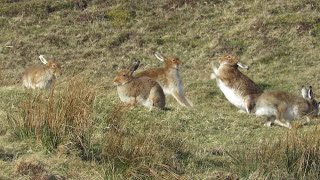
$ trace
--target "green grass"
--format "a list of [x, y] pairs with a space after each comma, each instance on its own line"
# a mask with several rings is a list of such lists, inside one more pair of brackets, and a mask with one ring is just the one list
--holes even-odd
[[[319, 76], [320, 43], [319, 2], [306, 0], [264, 1], [260, 0], [230, 1], [220, 0], [210, 1], [180, 0], [146, 1], [142, 0], [130, 1], [108, 1], [95, 0], [89, 1], [88, 8], [83, 11], [76, 8], [71, 0], [53, 2], [36, 0], [0, 0], [0, 124], [0, 169], [0, 179], [33, 178], [52, 174], [56, 174], [72, 179], [232, 179], [240, 178], [245, 179], [319, 179], [318, 154], [318, 119], [305, 126], [300, 126], [298, 121], [295, 130], [288, 130], [278, 127], [267, 128], [263, 126], [266, 118], [238, 113], [236, 108], [229, 103], [217, 87], [216, 82], [209, 79], [211, 71], [211, 61], [215, 61], [221, 54], [228, 53], [238, 56], [242, 62], [250, 66], [250, 71], [242, 71], [266, 90], [282, 90], [298, 95], [301, 85], [313, 85], [317, 100], [320, 93]], [[181, 71], [186, 93], [195, 106], [191, 109], [183, 108], [171, 97], [167, 98], [167, 111], [149, 111], [141, 106], [131, 109], [122, 106], [112, 81], [117, 71], [125, 67], [135, 59], [141, 60], [140, 70], [164, 65], [152, 55], [153, 50], [179, 57], [183, 63]], [[37, 57], [40, 53], [63, 64], [63, 76], [58, 80], [55, 90], [54, 103], [37, 98], [21, 87], [20, 76], [26, 67], [40, 62]], [[25, 130], [22, 125], [28, 121], [22, 113], [37, 109], [43, 113], [35, 113], [34, 122], [44, 125], [51, 119], [59, 127], [65, 127], [68, 117], [75, 117], [72, 127], [83, 127], [77, 122], [89, 122], [87, 131], [74, 131], [46, 126], [41, 126], [41, 131]], [[94, 100], [87, 104], [83, 95], [79, 90], [94, 89]], [[69, 88], [71, 79], [83, 83]], [[29, 136], [16, 136], [19, 131], [25, 133], [33, 133]], [[45, 96], [51, 95], [49, 91], [39, 93]], [[68, 115], [62, 117], [58, 112], [64, 112]], [[32, 169], [41, 169], [38, 173], [33, 173]], [[88, 138], [79, 138], [82, 132]], [[67, 97], [74, 93], [75, 99]], [[14, 120], [21, 123], [13, 125]]]

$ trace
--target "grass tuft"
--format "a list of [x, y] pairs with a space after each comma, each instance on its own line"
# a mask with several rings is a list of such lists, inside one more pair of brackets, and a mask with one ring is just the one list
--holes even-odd
[[107, 178], [111, 178], [107, 174], [120, 174], [136, 179], [143, 179], [152, 177], [157, 179], [160, 178], [167, 177], [171, 179], [176, 179], [183, 174], [183, 162], [189, 158], [190, 154], [186, 149], [186, 144], [182, 138], [174, 134], [175, 130], [171, 129], [165, 131], [159, 129], [163, 128], [161, 124], [154, 122], [149, 122], [145, 132], [131, 130], [123, 116], [125, 113], [126, 107], [118, 106], [112, 112], [107, 121], [108, 126], [105, 135], [105, 140], [103, 145], [102, 154], [107, 166], [109, 170], [106, 174]]
[[115, 8], [110, 10], [105, 14], [105, 18], [111, 21], [116, 25], [121, 25], [126, 23], [130, 21], [135, 17], [135, 13], [134, 11], [130, 11], [126, 9], [120, 8]]
[[41, 141], [42, 145], [50, 151], [56, 149], [58, 145], [68, 139], [81, 145], [82, 148], [85, 148], [83, 141], [87, 142], [87, 139], [90, 139], [90, 128], [92, 123], [93, 103], [95, 96], [95, 89], [80, 81], [71, 80], [66, 88], [61, 93], [54, 93], [54, 88], [51, 89], [47, 98], [45, 98], [45, 93], [39, 91], [33, 92], [29, 91], [27, 100], [21, 100], [19, 111], [17, 116], [9, 116], [9, 120], [15, 134], [21, 139], [33, 137]]
[[316, 127], [312, 132], [301, 133], [296, 129], [289, 131], [280, 138], [273, 142], [269, 142], [267, 141], [263, 142], [254, 148], [243, 147], [237, 154], [232, 152], [227, 152], [233, 161], [234, 166], [233, 167], [235, 171], [243, 177], [250, 177], [256, 179], [263, 179], [268, 178], [277, 179], [281, 177], [299, 179], [311, 179], [320, 177], [320, 138], [319, 140], [320, 130]]

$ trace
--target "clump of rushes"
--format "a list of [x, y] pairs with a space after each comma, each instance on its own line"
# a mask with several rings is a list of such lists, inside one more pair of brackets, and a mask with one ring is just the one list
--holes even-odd
[[21, 101], [19, 109], [16, 115], [9, 116], [10, 123], [16, 135], [21, 139], [33, 137], [42, 142], [42, 145], [50, 151], [55, 149], [61, 143], [65, 141], [72, 141], [80, 145], [82, 149], [86, 148], [86, 144], [90, 142], [92, 120], [93, 118], [93, 105], [95, 97], [95, 89], [82, 81], [72, 80], [68, 83], [67, 87], [60, 92], [54, 93], [55, 87], [51, 88], [49, 92], [37, 91], [29, 91], [26, 99]]

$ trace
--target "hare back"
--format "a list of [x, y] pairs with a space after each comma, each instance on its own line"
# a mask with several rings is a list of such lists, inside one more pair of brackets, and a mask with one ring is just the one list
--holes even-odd
[[22, 75], [22, 77], [23, 85], [27, 88], [33, 88], [31, 89], [40, 88], [49, 88], [54, 80], [55, 78], [52, 71], [45, 68], [46, 67], [42, 65], [38, 65], [27, 69]]
[[148, 77], [154, 79], [159, 79], [165, 77], [165, 74], [166, 72], [164, 68], [154, 68], [150, 69], [140, 72], [136, 74], [135, 73], [135, 77], [139, 77], [137, 78], [144, 77]]
[[261, 88], [248, 77], [242, 73], [236, 68], [227, 66], [228, 67], [222, 67], [220, 66], [217, 72], [217, 75], [220, 80], [227, 86], [238, 91], [238, 93], [242, 95], [243, 96], [253, 94], [258, 94], [263, 92]]
[[130, 82], [126, 84], [119, 86], [117, 86], [117, 90], [120, 98], [121, 100], [121, 96], [124, 101], [128, 101], [128, 98], [131, 99], [131, 97], [137, 98], [138, 96], [140, 100], [147, 99], [149, 95], [152, 88], [153, 87], [157, 85], [158, 85], [158, 83], [150, 78], [146, 77], [142, 77], [140, 78], [136, 78]]
[[294, 105], [305, 104], [306, 102], [306, 100], [301, 97], [285, 92], [281, 91], [269, 91], [261, 94], [261, 96], [259, 96], [257, 100], [257, 104], [259, 103], [263, 104], [278, 105], [282, 103], [284, 103]]
[[156, 68], [152, 69], [149, 69], [145, 71], [140, 72], [135, 75], [135, 77], [147, 77], [151, 78], [157, 82], [163, 89], [166, 95], [167, 94], [172, 94], [172, 91], [183, 91], [183, 85], [180, 76], [179, 72], [177, 69], [169, 68], [170, 69], [162, 68]]
[[303, 115], [302, 112], [304, 111], [308, 111], [308, 105], [306, 101], [301, 97], [296, 96], [285, 92], [279, 91], [269, 91], [271, 92], [266, 92], [264, 93], [257, 99], [255, 107], [255, 114], [259, 116], [261, 115], [272, 116], [277, 116], [277, 114], [282, 114], [283, 118], [287, 120], [291, 120], [301, 118], [299, 117]]
[[118, 94], [122, 102], [133, 104], [138, 103], [150, 108], [154, 106], [160, 108], [164, 108], [165, 102], [165, 98], [162, 89], [158, 83], [150, 78], [146, 77], [140, 77], [142, 78], [138, 78], [127, 84], [122, 85], [117, 87]]
[[278, 113], [282, 114], [284, 119], [288, 120], [292, 120], [300, 118], [299, 108], [298, 105], [292, 106], [287, 106], [287, 108], [285, 108], [284, 112], [278, 112], [282, 110], [277, 109], [277, 107], [273, 106], [264, 106], [256, 105], [256, 110], [255, 114], [258, 116], [266, 116], [270, 117], [273, 116], [277, 117]]

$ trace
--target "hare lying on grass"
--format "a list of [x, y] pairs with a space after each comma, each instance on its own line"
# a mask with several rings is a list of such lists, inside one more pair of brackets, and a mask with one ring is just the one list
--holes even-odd
[[157, 81], [163, 89], [164, 93], [168, 95], [172, 95], [178, 102], [180, 104], [183, 106], [191, 107], [193, 105], [192, 104], [185, 96], [183, 84], [180, 74], [179, 69], [181, 62], [178, 58], [169, 57], [165, 57], [160, 54], [161, 53], [155, 52], [154, 54], [156, 58], [165, 63], [165, 67], [160, 68], [156, 68], [150, 69], [140, 72], [135, 75], [137, 77], [148, 77], [153, 79]]
[[24, 87], [28, 89], [33, 89], [40, 88], [38, 89], [50, 88], [55, 79], [61, 75], [61, 65], [54, 62], [56, 61], [50, 60], [47, 61], [43, 56], [44, 55], [40, 55], [39, 58], [43, 64], [35, 65], [28, 68], [23, 72], [22, 77], [22, 82]]
[[211, 79], [216, 79], [217, 84], [227, 99], [231, 103], [241, 110], [250, 113], [253, 107], [253, 101], [254, 97], [259, 95], [263, 92], [260, 87], [244, 74], [238, 70], [238, 66], [245, 69], [248, 69], [248, 67], [240, 62], [236, 57], [229, 55], [223, 55], [219, 60], [219, 67], [217, 68], [213, 66], [213, 71], [211, 74]]
[[[274, 123], [284, 127], [291, 128], [290, 121], [301, 118], [306, 117], [309, 122], [309, 118], [317, 115], [319, 111], [319, 104], [314, 98], [314, 96], [311, 85], [309, 88], [302, 87], [301, 93], [303, 97], [296, 96], [285, 92], [279, 91], [275, 91], [265, 92], [260, 95], [255, 101], [255, 106], [253, 112], [258, 116], [263, 116], [263, 115], [268, 117], [268, 121], [265, 125], [269, 127]], [[281, 122], [283, 120], [287, 121], [285, 123]]]
[[132, 64], [128, 69], [123, 70], [118, 73], [114, 79], [114, 83], [117, 87], [117, 91], [121, 101], [127, 103], [131, 105], [141, 104], [151, 109], [155, 107], [162, 109], [164, 109], [165, 105], [165, 96], [163, 91], [161, 87], [157, 82], [150, 78], [146, 77], [133, 77], [134, 72], [139, 66], [140, 62], [138, 61]]

